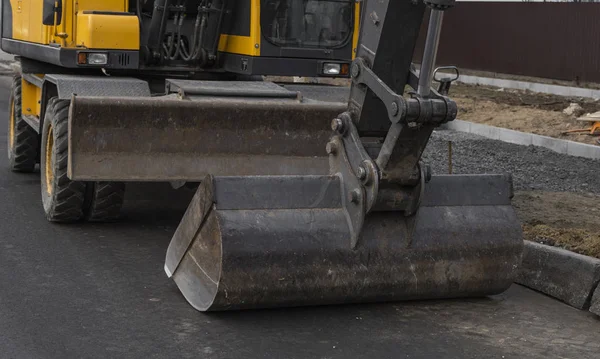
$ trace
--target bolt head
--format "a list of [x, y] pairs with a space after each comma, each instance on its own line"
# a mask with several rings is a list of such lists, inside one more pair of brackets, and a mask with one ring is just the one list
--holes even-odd
[[393, 102], [391, 105], [391, 112], [392, 116], [396, 116], [397, 115], [399, 110], [398, 106], [396, 102]]
[[356, 204], [359, 203], [360, 199], [361, 193], [359, 189], [355, 189], [350, 192], [350, 200], [351, 202]]
[[337, 144], [333, 142], [328, 142], [326, 146], [326, 150], [329, 155], [333, 155], [337, 154]]
[[361, 165], [358, 169], [357, 174], [358, 178], [362, 181], [362, 180], [366, 179], [367, 175], [367, 173], [366, 169], [362, 166]]
[[332, 120], [331, 127], [333, 131], [340, 133], [342, 133], [344, 129], [344, 123], [342, 119], [338, 118]]
[[351, 76], [354, 78], [358, 77], [360, 73], [360, 68], [358, 64], [354, 63], [351, 67]]

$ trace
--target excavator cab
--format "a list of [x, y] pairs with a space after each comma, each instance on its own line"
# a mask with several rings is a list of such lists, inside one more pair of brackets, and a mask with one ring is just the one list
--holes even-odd
[[[353, 0], [169, 0], [44, 0], [41, 7], [33, 0], [2, 2], [2, 49], [27, 59], [71, 69], [71, 72], [90, 72], [102, 70], [116, 76], [151, 75], [212, 79], [231, 79], [233, 75], [255, 76], [274, 75], [281, 76], [348, 77], [350, 64], [354, 56], [358, 37], [360, 3]], [[37, 65], [37, 73], [46, 73], [49, 69]]]
[[244, 75], [263, 75], [329, 77], [349, 77], [349, 65], [356, 50], [359, 10], [360, 4], [352, 0], [246, 0], [242, 1], [224, 0], [155, 0], [143, 2], [138, 1], [138, 16], [141, 26], [141, 67], [149, 69], [164, 69], [188, 71], [195, 68], [211, 72], [220, 71]]

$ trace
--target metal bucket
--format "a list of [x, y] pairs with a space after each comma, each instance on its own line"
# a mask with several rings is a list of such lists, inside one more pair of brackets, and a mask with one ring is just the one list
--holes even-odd
[[396, 212], [374, 212], [367, 215], [356, 247], [352, 248], [347, 213], [343, 210], [340, 178], [334, 176], [209, 177], [205, 179], [193, 199], [168, 248], [165, 269], [191, 305], [201, 311], [232, 310], [258, 308], [477, 296], [496, 294], [504, 291], [511, 285], [520, 263], [523, 243], [520, 224], [510, 203], [512, 183], [508, 177], [488, 175], [484, 176], [434, 176], [426, 186], [420, 209], [414, 216], [405, 217]]
[[224, 96], [222, 87], [215, 89], [205, 84], [199, 88], [194, 80], [195, 87], [187, 86], [188, 91], [213, 91], [196, 95], [182, 92], [178, 95], [154, 97], [111, 98], [103, 97], [73, 97], [70, 110], [69, 127], [69, 151], [68, 174], [72, 180], [93, 181], [198, 181], [208, 174], [224, 176], [233, 175], [288, 175], [327, 174], [329, 169], [325, 145], [331, 134], [330, 121], [346, 109], [345, 104], [309, 101], [298, 98], [287, 98], [269, 88], [259, 93], [263, 97], [237, 97], [242, 89], [251, 94], [249, 86], [259, 87], [252, 83], [245, 84], [230, 96]]

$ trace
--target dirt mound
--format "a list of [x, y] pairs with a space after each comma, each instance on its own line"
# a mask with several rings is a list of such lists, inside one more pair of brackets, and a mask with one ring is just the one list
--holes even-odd
[[516, 192], [513, 203], [522, 222], [525, 239], [566, 249], [577, 253], [600, 258], [600, 196], [591, 194], [579, 194], [568, 192], [526, 191], [528, 192]]
[[457, 84], [452, 87], [450, 95], [457, 103], [459, 107], [458, 118], [462, 120], [515, 130], [590, 144], [596, 144], [597, 136], [591, 136], [585, 133], [564, 135], [564, 131], [589, 127], [589, 123], [577, 121], [574, 116], [569, 116], [563, 113], [564, 109], [575, 103], [580, 105], [585, 113], [591, 113], [600, 111], [600, 102], [591, 99], [573, 98], [508, 89], [500, 89], [491, 87], [461, 84]]

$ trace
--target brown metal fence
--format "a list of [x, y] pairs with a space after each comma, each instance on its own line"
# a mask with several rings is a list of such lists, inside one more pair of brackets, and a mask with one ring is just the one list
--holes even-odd
[[[460, 68], [560, 80], [591, 82], [600, 82], [600, 3], [533, 3], [497, 2], [458, 2], [454, 8], [446, 12], [438, 55], [437, 65], [455, 65]], [[424, 24], [415, 54], [417, 60], [421, 57], [427, 25]]]

